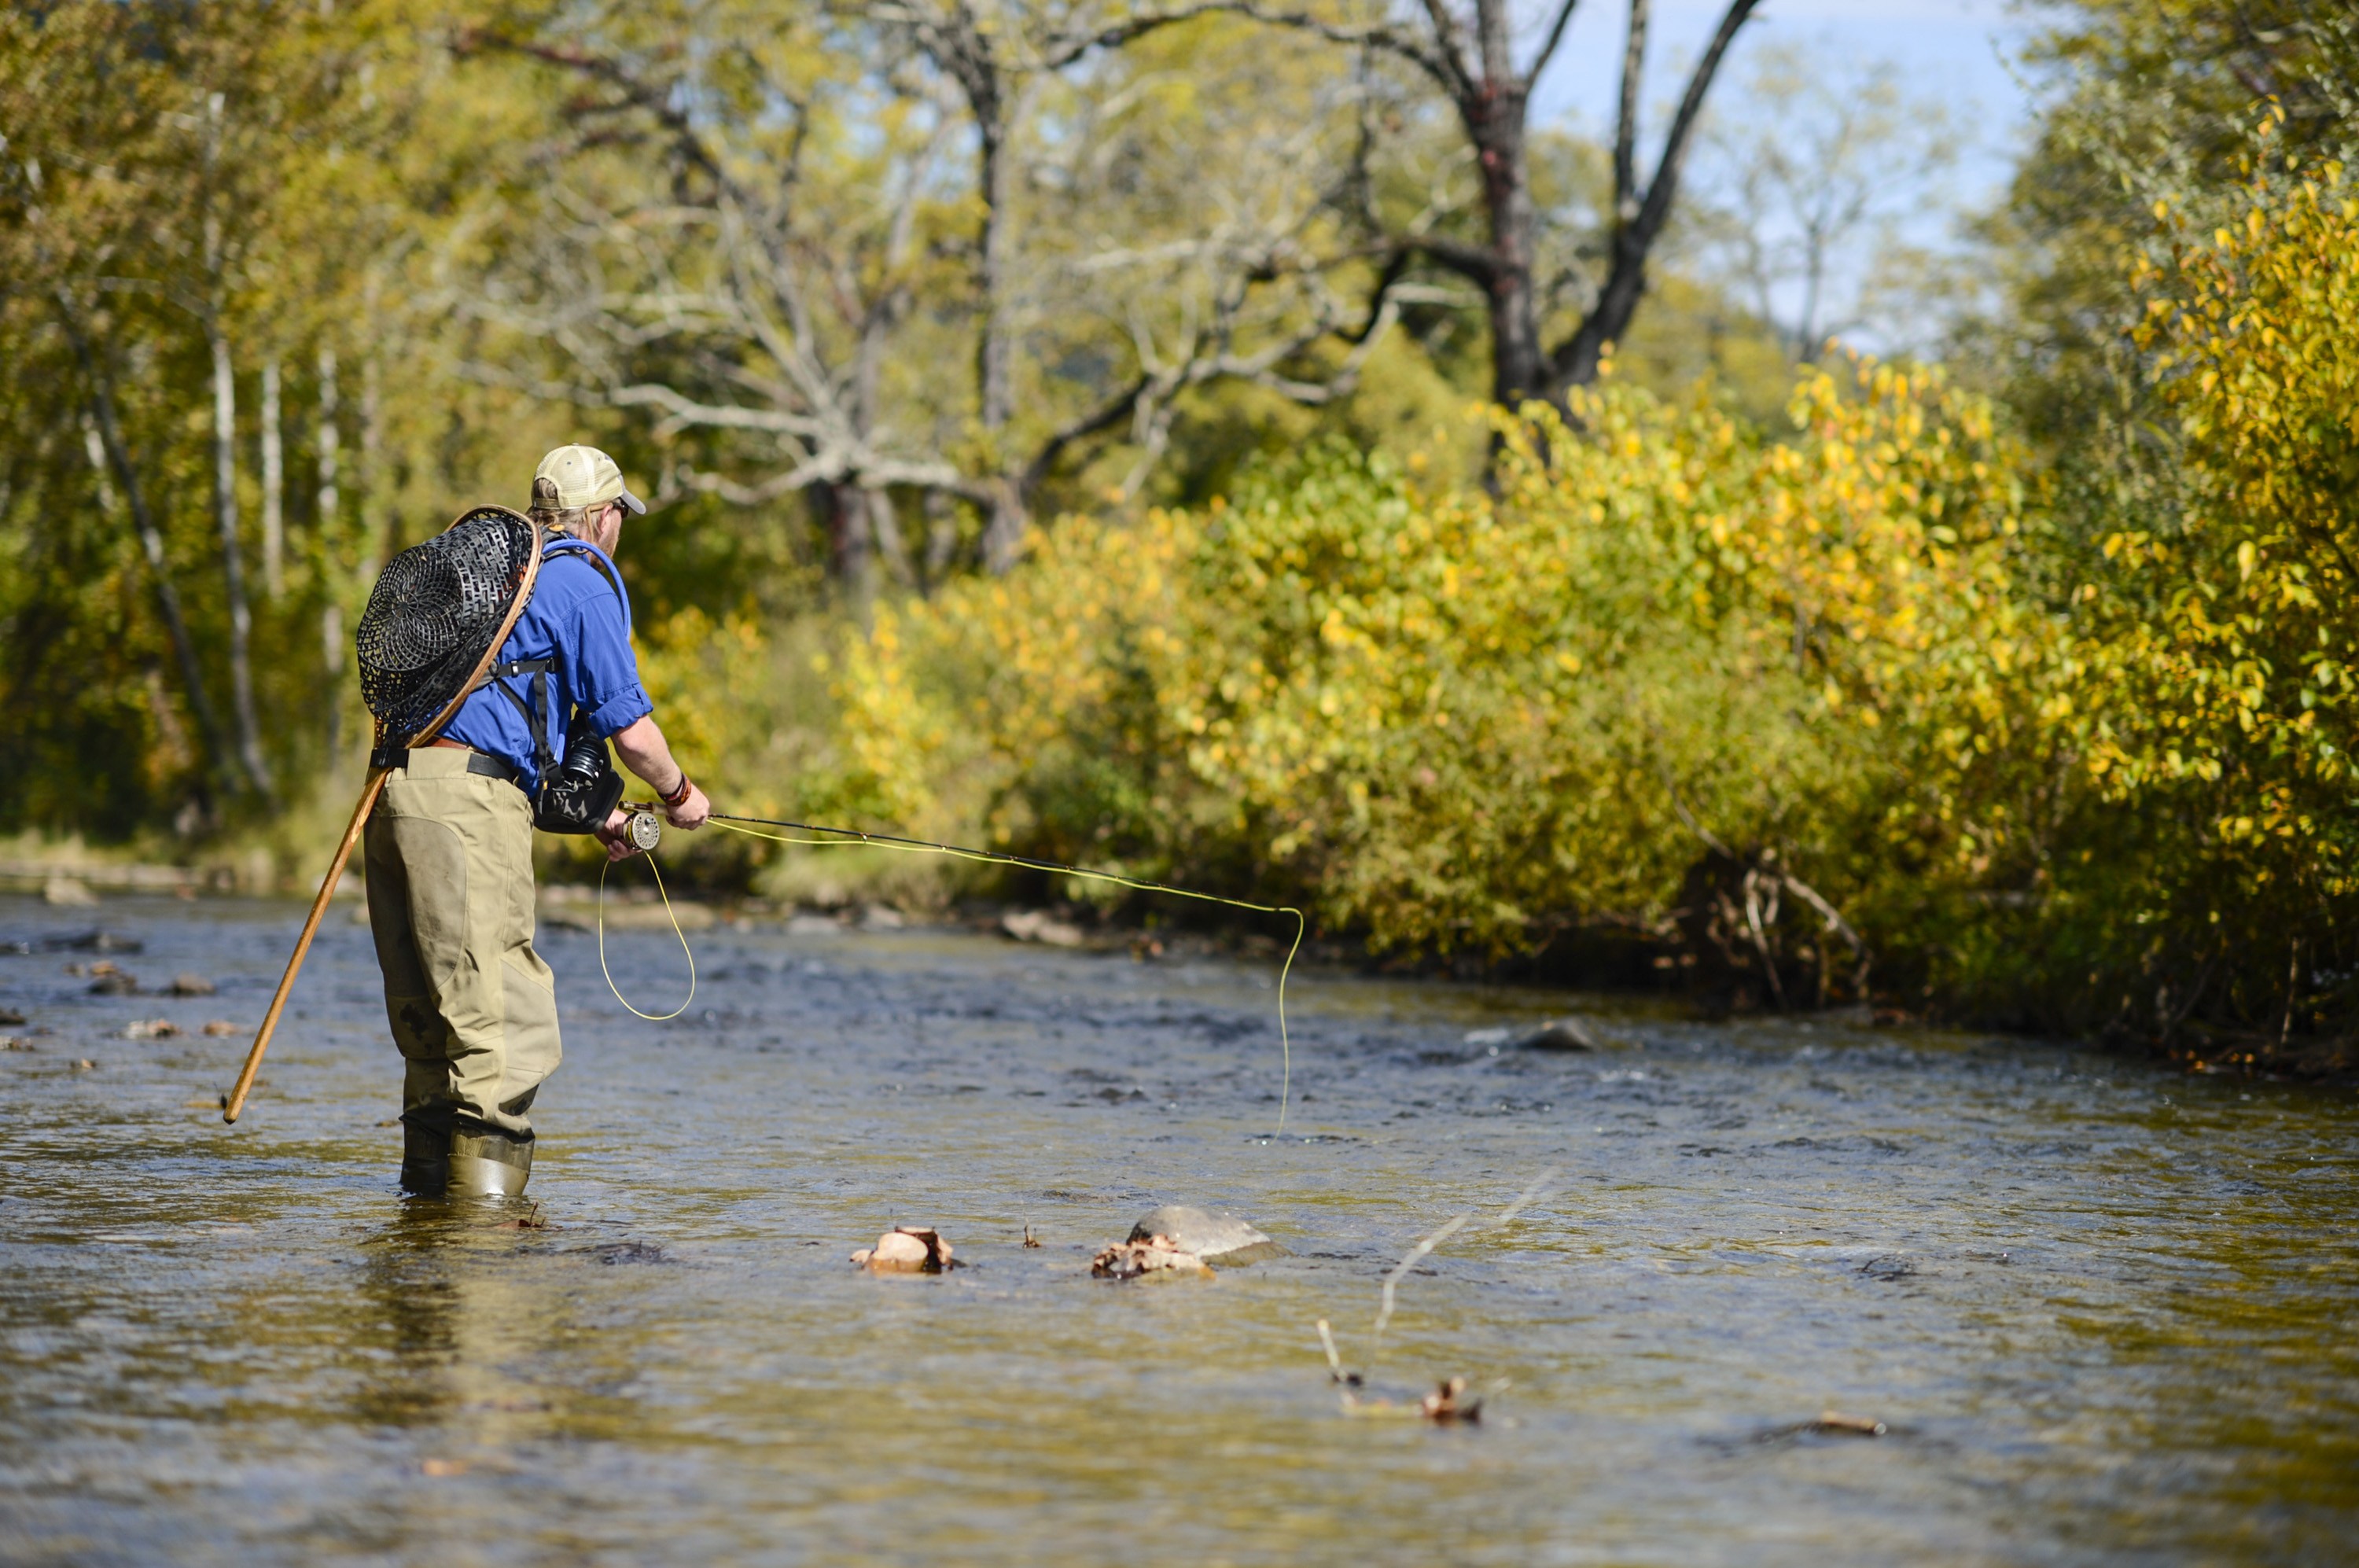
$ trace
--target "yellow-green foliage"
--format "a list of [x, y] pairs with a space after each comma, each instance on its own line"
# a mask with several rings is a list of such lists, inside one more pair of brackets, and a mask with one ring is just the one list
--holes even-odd
[[984, 833], [1000, 845], [1313, 899], [1322, 919], [1390, 945], [1525, 947], [1572, 920], [1661, 925], [1708, 833], [1743, 852], [1774, 846], [1833, 895], [1872, 894], [1876, 867], [1979, 884], [2014, 852], [2017, 826], [1983, 759], [2036, 726], [2055, 634], [2007, 588], [2023, 504], [1984, 408], [1925, 379], [1864, 365], [1849, 386], [1815, 375], [1795, 395], [1800, 441], [1768, 445], [1703, 402], [1678, 408], [1618, 386], [1576, 397], [1571, 431], [1547, 415], [1507, 426], [1495, 494], [1423, 485], [1424, 463], [1321, 448], [1225, 505], [1120, 522], [1069, 517], [1046, 532], [1022, 572], [887, 614], [845, 656], [843, 806], [934, 833]]
[[[633, 638], [641, 677], [677, 760], [724, 811], [755, 816], [788, 816], [803, 808], [799, 781], [827, 765], [831, 705], [823, 681], [811, 663], [834, 631], [833, 621], [817, 615], [767, 624], [745, 612], [717, 618], [690, 606], [639, 621]], [[767, 861], [766, 844], [717, 830], [697, 833], [668, 833], [662, 848], [667, 867], [678, 864], [705, 881], [743, 882], [747, 866]], [[603, 855], [592, 840], [542, 838], [541, 852], [571, 876], [594, 875]], [[633, 778], [631, 798], [647, 799], [647, 788]], [[636, 867], [621, 875], [633, 880], [646, 875]]]
[[[2359, 745], [2359, 633], [2350, 615], [2359, 562], [2359, 205], [2337, 165], [2259, 177], [2201, 226], [2175, 204], [2158, 204], [2168, 246], [2136, 271], [2147, 314], [2137, 334], [2160, 376], [2159, 400], [2180, 427], [2180, 505], [2104, 539], [2108, 566], [2080, 590], [2095, 632], [2087, 659], [2103, 715], [2091, 761], [2119, 798], [2182, 816], [2186, 831], [2170, 850], [2208, 926], [2241, 905], [2276, 904], [2279, 957], [2302, 931], [2325, 940], [2332, 902], [2359, 890], [2359, 836], [2352, 832], [2353, 747]], [[2198, 944], [2216, 951], [2238, 936], [2233, 928]]]

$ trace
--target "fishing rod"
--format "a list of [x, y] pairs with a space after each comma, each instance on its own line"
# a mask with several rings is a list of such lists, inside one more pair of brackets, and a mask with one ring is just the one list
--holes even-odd
[[[1292, 916], [1296, 929], [1277, 981], [1277, 1009], [1282, 1051], [1282, 1087], [1277, 1131], [1282, 1134], [1290, 1095], [1290, 1036], [1286, 1012], [1286, 988], [1306, 931], [1305, 916], [1297, 907], [1259, 904], [1190, 888], [1044, 859], [850, 828], [713, 811], [705, 820], [727, 831], [775, 843], [819, 847], [865, 846], [905, 853], [935, 854], [983, 863], [1015, 866], [1107, 883], [1139, 891], [1169, 895], [1258, 913]], [[651, 1022], [679, 1017], [694, 999], [694, 958], [669, 903], [653, 852], [661, 836], [658, 806], [650, 802], [625, 802], [621, 808], [631, 817], [625, 833], [635, 846], [647, 853], [650, 870], [690, 964], [690, 985], [689, 999], [669, 1015], [644, 1014], [625, 998], [605, 966], [603, 910], [605, 868], [601, 868], [598, 928], [600, 961], [611, 989], [625, 1008]], [[819, 838], [799, 838], [756, 831], [756, 826], [829, 836]]]
[[[501, 506], [470, 507], [443, 533], [397, 553], [378, 573], [353, 641], [363, 698], [375, 723], [366, 779], [232, 1092], [223, 1097], [223, 1122], [236, 1123], [336, 886], [363, 833], [389, 772], [407, 766], [409, 750], [430, 744], [487, 676], [533, 592], [548, 543], [532, 519]], [[1302, 912], [1289, 906], [1270, 906], [1037, 858], [821, 824], [717, 812], [710, 819], [727, 831], [784, 844], [821, 846], [853, 844], [1035, 869], [1267, 914], [1292, 915], [1297, 929], [1278, 981], [1278, 1014], [1284, 1059], [1279, 1131], [1290, 1096], [1290, 1038], [1284, 1008], [1287, 981], [1306, 930]], [[671, 908], [652, 853], [662, 833], [655, 805], [635, 802], [628, 806], [627, 836], [645, 852], [669, 914]], [[695, 990], [694, 959], [675, 913], [671, 920], [690, 964], [690, 1002]], [[605, 967], [603, 911], [605, 872], [601, 868], [598, 931], [602, 972]], [[608, 972], [609, 989], [636, 1016], [657, 1021], [624, 998]], [[805, 839], [760, 831], [767, 827], [825, 836]]]

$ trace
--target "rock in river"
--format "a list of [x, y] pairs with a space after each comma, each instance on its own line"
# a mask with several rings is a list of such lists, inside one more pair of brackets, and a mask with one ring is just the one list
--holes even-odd
[[951, 1245], [930, 1227], [898, 1226], [880, 1236], [873, 1247], [861, 1249], [851, 1255], [850, 1261], [876, 1273], [935, 1273], [956, 1267]]
[[1489, 1047], [1495, 1055], [1501, 1048], [1526, 1051], [1590, 1051], [1598, 1049], [1596, 1041], [1579, 1017], [1569, 1015], [1533, 1026], [1488, 1028], [1466, 1032], [1463, 1043], [1474, 1047]]
[[1162, 1206], [1143, 1217], [1134, 1225], [1127, 1239], [1135, 1244], [1160, 1236], [1168, 1237], [1179, 1250], [1210, 1261], [1240, 1264], [1284, 1255], [1284, 1248], [1253, 1225], [1234, 1214], [1182, 1204]]

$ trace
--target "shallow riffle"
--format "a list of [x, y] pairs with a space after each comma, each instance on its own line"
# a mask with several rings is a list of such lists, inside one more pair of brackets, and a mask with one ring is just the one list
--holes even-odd
[[[531, 1202], [507, 1210], [401, 1198], [397, 1087], [365, 931], [332, 915], [240, 1125], [216, 1111], [302, 917], [289, 903], [123, 898], [75, 912], [5, 898], [0, 940], [103, 925], [146, 946], [115, 961], [152, 985], [200, 973], [214, 996], [92, 996], [71, 952], [0, 956], [0, 1003], [25, 1012], [33, 1050], [0, 1054], [0, 1551], [9, 1563], [1063, 1562], [1825, 1563], [2319, 1562], [2341, 1556], [2359, 1520], [2359, 1122], [2348, 1091], [2201, 1077], [2038, 1042], [1788, 1019], [1706, 1026], [1661, 1003], [1298, 973], [1289, 993], [1293, 1100], [1281, 1135], [1275, 965], [1074, 954], [945, 931], [815, 932], [761, 924], [696, 934], [697, 999], [670, 1024], [634, 1019], [605, 990], [592, 935], [544, 931], [564, 1005], [567, 1062], [541, 1095]], [[1160, 1203], [1246, 1215], [1286, 1252], [1210, 1278], [1091, 1280], [1089, 1258]], [[686, 979], [669, 931], [609, 933], [614, 977], [649, 1012], [673, 1006]], [[965, 1268], [879, 1279], [846, 1262], [893, 1224], [940, 1226]], [[1465, 1036], [1576, 1008], [1600, 1044], [1593, 1053], [1500, 1051]], [[1486, 1402], [1477, 1426], [1364, 1413], [1455, 1374]], [[1462, 1213], [1475, 1217], [1404, 1277], [1380, 1347], [1369, 1336], [1383, 1280], [1419, 1236]], [[1370, 1388], [1347, 1413], [1313, 1327], [1323, 1317]], [[1884, 1421], [1872, 1438], [1811, 1425], [1830, 1409]], [[1549, 1170], [1539, 1195], [1503, 1225], [1498, 1213]], [[184, 1033], [125, 1039], [161, 1017]]]

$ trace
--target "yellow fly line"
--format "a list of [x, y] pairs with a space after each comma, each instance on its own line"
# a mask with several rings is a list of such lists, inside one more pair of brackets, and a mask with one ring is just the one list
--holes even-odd
[[[1282, 1135], [1290, 1095], [1290, 1037], [1286, 1012], [1287, 984], [1306, 930], [1304, 915], [1295, 907], [1262, 905], [1196, 890], [1027, 857], [852, 830], [712, 813], [707, 820], [712, 825], [746, 836], [784, 844], [815, 847], [867, 847], [909, 853], [940, 855], [971, 861], [1048, 871], [1151, 893], [1162, 893], [1253, 912], [1292, 916], [1296, 930], [1282, 967], [1277, 988], [1277, 1015], [1281, 1031], [1282, 1077], [1278, 1133]], [[603, 905], [606, 869], [602, 866], [599, 892], [598, 940], [602, 971], [618, 1001], [634, 1015], [648, 1021], [665, 1021], [680, 1016], [692, 1002], [696, 986], [693, 958], [649, 849], [647, 858], [666, 909], [690, 963], [690, 987], [688, 999], [670, 1014], [652, 1015], [640, 1011], [625, 998], [606, 968]], [[760, 831], [745, 823], [792, 828], [832, 837], [803, 837]], [[625, 806], [627, 810], [649, 811], [653, 808]]]

